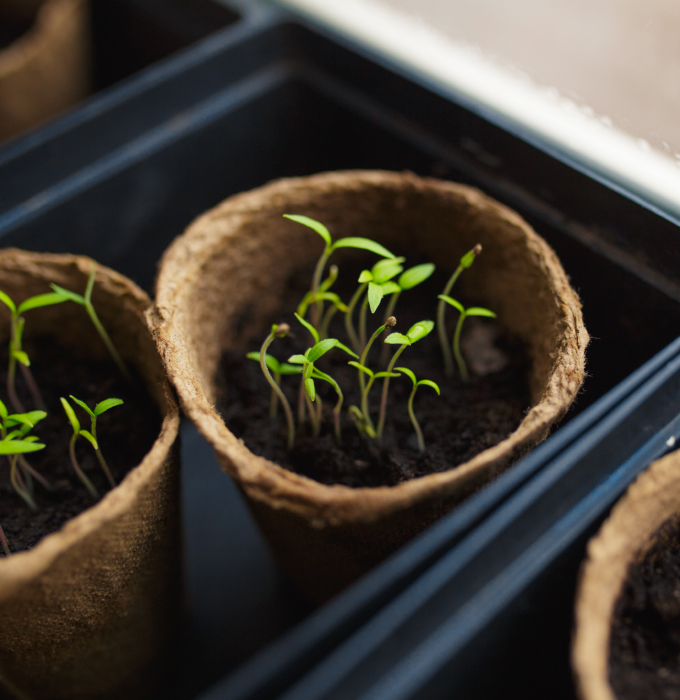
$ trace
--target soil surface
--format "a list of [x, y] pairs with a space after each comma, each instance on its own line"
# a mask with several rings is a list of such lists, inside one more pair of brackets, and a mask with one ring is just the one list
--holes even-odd
[[[220, 391], [217, 407], [230, 430], [254, 452], [286, 468], [326, 484], [343, 484], [351, 487], [393, 485], [418, 476], [448, 470], [501, 441], [516, 429], [530, 406], [527, 372], [528, 364], [523, 345], [507, 335], [495, 320], [470, 318], [465, 323], [462, 343], [472, 378], [468, 385], [463, 385], [458, 377], [445, 379], [442, 369], [442, 357], [435, 330], [427, 337], [403, 351], [395, 366], [408, 366], [419, 379], [431, 379], [441, 387], [441, 397], [430, 387], [420, 386], [414, 401], [415, 413], [423, 432], [427, 450], [421, 454], [406, 406], [413, 385], [406, 375], [390, 380], [387, 417], [382, 445], [361, 438], [345, 409], [352, 404], [360, 405], [357, 370], [346, 364], [351, 358], [338, 349], [331, 350], [315, 366], [334, 377], [345, 393], [342, 414], [342, 447], [334, 439], [332, 410], [338, 398], [329, 384], [316, 380], [316, 389], [323, 402], [323, 423], [319, 438], [312, 438], [309, 423], [301, 431], [298, 427], [295, 446], [289, 453], [286, 449], [286, 420], [280, 406], [275, 422], [268, 417], [270, 390], [257, 362], [244, 358], [244, 352], [225, 351], [217, 380]], [[447, 279], [436, 275], [418, 288], [403, 293], [394, 313], [398, 324], [393, 330], [405, 333], [416, 321], [435, 318], [437, 296]], [[246, 350], [258, 350], [273, 322], [288, 322], [296, 337], [274, 340], [268, 352], [282, 361], [314, 344], [292, 314], [283, 314], [264, 326], [261, 334]], [[300, 376], [284, 376], [280, 382], [292, 408], [296, 412]], [[370, 395], [371, 417], [377, 426], [383, 380], [376, 380]], [[306, 289], [293, 281], [282, 308], [294, 308]], [[382, 341], [378, 340], [373, 346], [367, 363], [375, 372], [386, 368], [380, 361]], [[330, 335], [349, 345], [339, 313], [331, 326]], [[388, 302], [384, 300], [373, 321], [369, 312], [368, 335], [378, 327]], [[458, 315], [454, 309], [446, 310], [451, 335]], [[349, 298], [354, 289], [348, 292], [334, 287], [344, 300]], [[466, 306], [475, 300], [461, 300]], [[389, 355], [399, 346], [390, 346]]]
[[666, 523], [657, 534], [655, 543], [641, 560], [632, 564], [621, 596], [615, 609], [610, 648], [610, 681], [618, 700], [680, 700], [680, 521], [674, 520]]
[[[47, 446], [43, 450], [26, 455], [28, 462], [52, 485], [50, 492], [34, 480], [34, 496], [38, 509], [32, 512], [10, 485], [8, 458], [0, 456], [0, 524], [4, 530], [12, 552], [29, 549], [46, 535], [56, 531], [68, 520], [93, 505], [94, 501], [75, 473], [69, 458], [69, 442], [73, 432], [58, 398], [74, 395], [92, 408], [103, 399], [114, 397], [124, 399], [124, 405], [112, 408], [97, 418], [97, 436], [102, 452], [117, 485], [134, 466], [138, 465], [158, 436], [161, 420], [158, 408], [146, 391], [138, 389], [144, 385], [141, 379], [136, 378], [134, 387], [128, 384], [111, 361], [72, 361], [50, 337], [25, 343], [32, 363], [31, 368], [47, 406], [48, 416], [31, 431]], [[76, 443], [76, 455], [80, 466], [102, 497], [110, 488], [92, 447], [85, 438], [79, 437]], [[6, 394], [7, 350], [0, 354], [0, 396], [10, 411], [14, 412]], [[26, 410], [34, 410], [34, 404], [21, 375], [18, 371], [17, 392]], [[91, 430], [90, 420], [84, 410], [71, 401], [83, 429]]]

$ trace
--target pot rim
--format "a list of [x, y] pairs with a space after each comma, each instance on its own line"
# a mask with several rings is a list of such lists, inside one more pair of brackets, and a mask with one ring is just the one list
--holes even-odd
[[[490, 467], [545, 435], [551, 424], [563, 414], [576, 396], [584, 375], [584, 352], [589, 338], [583, 324], [579, 301], [553, 251], [518, 214], [471, 187], [406, 173], [351, 170], [323, 173], [307, 177], [279, 179], [255, 190], [231, 197], [199, 217], [167, 249], [162, 259], [156, 286], [156, 301], [150, 313], [151, 325], [168, 373], [177, 391], [184, 411], [214, 448], [226, 471], [236, 478], [249, 496], [267, 503], [275, 509], [284, 508], [305, 518], [314, 526], [338, 525], [347, 522], [369, 522], [433, 496], [443, 497], [457, 490], [485, 467]], [[533, 250], [540, 252], [556, 298], [562, 323], [556, 348], [564, 361], [554, 363], [542, 398], [529, 412], [511, 436], [448, 471], [421, 476], [394, 486], [362, 487], [353, 488], [342, 485], [325, 485], [285, 469], [271, 461], [253, 454], [227, 428], [198, 381], [179, 312], [183, 298], [188, 297], [201, 269], [223, 242], [223, 237], [215, 236], [212, 241], [203, 229], [205, 223], [231, 215], [236, 220], [253, 205], [261, 209], [263, 195], [280, 202], [285, 193], [298, 188], [356, 187], [358, 184], [377, 187], [407, 188], [437, 188], [464, 197], [471, 206], [491, 211], [504, 222], [520, 229]], [[569, 401], [559, 400], [558, 393], [569, 395]]]

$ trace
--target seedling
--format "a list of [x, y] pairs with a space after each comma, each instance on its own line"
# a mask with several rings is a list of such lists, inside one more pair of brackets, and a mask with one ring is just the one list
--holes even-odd
[[287, 445], [289, 450], [293, 447], [295, 440], [295, 427], [292, 413], [288, 402], [282, 390], [276, 381], [272, 377], [266, 362], [267, 350], [269, 346], [275, 338], [283, 338], [290, 332], [290, 328], [288, 324], [274, 324], [270, 333], [262, 344], [259, 355], [260, 366], [265, 377], [281, 402], [285, 412], [288, 428], [288, 434]]
[[[397, 289], [397, 285], [389, 280], [403, 270], [402, 263], [405, 258], [394, 258], [392, 259], [382, 260], [375, 264], [372, 269], [362, 271], [358, 279], [359, 285], [348, 305], [345, 314], [345, 328], [351, 345], [357, 353], [361, 352], [366, 343], [366, 306], [370, 304], [371, 312], [375, 313], [383, 297], [388, 294], [392, 294]], [[366, 291], [366, 296], [362, 305], [359, 324], [360, 332], [358, 337], [353, 324], [353, 310]]]
[[334, 424], [334, 431], [337, 443], [342, 445], [340, 414], [344, 399], [343, 393], [337, 382], [328, 374], [322, 372], [315, 367], [312, 372], [312, 379], [319, 379], [328, 383], [334, 388], [338, 397], [338, 400], [333, 410]]
[[388, 379], [401, 376], [395, 372], [384, 371], [375, 373], [367, 367], [355, 361], [350, 361], [349, 364], [355, 367], [359, 370], [362, 377], [365, 375], [369, 377], [368, 382], [362, 384], [361, 410], [354, 406], [350, 407], [352, 416], [360, 432], [364, 433], [371, 438], [376, 438], [377, 434], [374, 425], [370, 416], [368, 401], [369, 394], [375, 380], [382, 378]]
[[62, 295], [67, 299], [85, 307], [87, 313], [105, 345], [111, 357], [124, 377], [132, 384], [132, 379], [128, 369], [99, 319], [91, 300], [96, 274], [96, 262], [93, 261], [90, 275], [86, 287], [85, 294], [81, 295], [61, 287], [55, 284], [51, 284], [52, 289], [56, 292]]
[[105, 412], [116, 406], [124, 404], [123, 400], [118, 398], [112, 398], [106, 399], [98, 403], [92, 411], [84, 402], [71, 395], [69, 396], [72, 400], [87, 412], [91, 419], [91, 431], [80, 430], [78, 425], [79, 434], [86, 438], [94, 448], [99, 462], [112, 488], [115, 488], [116, 485], [101, 451], [98, 444], [97, 433], [96, 428], [97, 418]]
[[448, 281], [442, 294], [438, 297], [440, 300], [437, 313], [437, 327], [439, 340], [441, 347], [443, 356], [445, 373], [447, 377], [452, 377], [454, 373], [453, 360], [449, 347], [448, 338], [445, 325], [445, 313], [446, 305], [442, 297], [449, 295], [452, 288], [458, 278], [464, 269], [468, 269], [473, 263], [475, 259], [482, 251], [482, 246], [478, 243], [474, 248], [469, 251], [461, 258], [458, 266]]
[[99, 495], [97, 490], [82, 470], [77, 460], [75, 453], [75, 444], [78, 436], [83, 435], [97, 450], [97, 443], [94, 437], [89, 431], [81, 429], [79, 422], [72, 407], [64, 397], [59, 397], [72, 428], [73, 432], [69, 445], [69, 453], [72, 465], [77, 475], [85, 486], [93, 499], [98, 501]]
[[[280, 379], [282, 375], [300, 374], [302, 370], [301, 367], [285, 363], [280, 363], [273, 355], [266, 354], [265, 359], [266, 366], [273, 372], [274, 381], [280, 388]], [[278, 406], [278, 394], [272, 389], [270, 401], [269, 414], [270, 418], [276, 418]], [[259, 362], [260, 360], [260, 352], [248, 352], [246, 358]]]
[[2, 545], [5, 554], [8, 558], [11, 554], [8, 542], [4, 532], [0, 525], [0, 542]]
[[419, 450], [421, 452], [425, 452], [425, 444], [423, 434], [413, 408], [413, 404], [416, 393], [419, 386], [431, 386], [440, 396], [440, 390], [438, 386], [435, 382], [426, 379], [418, 381], [414, 373], [409, 368], [403, 367], [397, 367], [396, 370], [405, 374], [412, 380], [413, 387], [408, 402], [408, 412], [415, 431]]
[[[304, 225], [318, 233], [324, 241], [325, 247], [323, 252], [317, 263], [312, 280], [311, 291], [314, 297], [318, 294], [324, 268], [331, 254], [336, 250], [342, 248], [351, 248], [367, 250], [385, 258], [395, 258], [393, 254], [381, 245], [369, 239], [357, 237], [346, 237], [333, 242], [330, 232], [323, 224], [306, 216], [284, 214], [285, 218]], [[311, 320], [315, 328], [319, 327], [323, 312], [323, 300], [317, 298], [315, 302]]]
[[19, 363], [26, 382], [35, 404], [41, 409], [45, 408], [44, 401], [30, 369], [30, 360], [28, 354], [23, 350], [22, 339], [25, 322], [22, 314], [29, 310], [68, 301], [68, 296], [59, 292], [37, 295], [26, 299], [17, 306], [7, 294], [0, 290], [0, 300], [9, 308], [11, 315], [9, 350], [9, 360], [7, 380], [7, 389], [10, 400], [15, 410], [22, 414], [25, 409], [16, 394], [15, 383], [16, 364]]
[[[406, 334], [396, 333], [392, 333], [385, 339], [385, 343], [400, 346], [393, 355], [387, 368], [388, 373], [392, 372], [396, 362], [403, 351], [425, 337], [432, 331], [434, 324], [432, 321], [427, 320], [416, 323], [412, 326]], [[378, 440], [382, 439], [386, 415], [387, 398], [388, 394], [390, 377], [386, 376], [384, 380], [381, 401], [378, 427], [376, 432]]]
[[469, 374], [463, 357], [460, 348], [460, 337], [463, 324], [466, 318], [470, 316], [478, 316], [483, 317], [496, 318], [496, 314], [488, 309], [480, 307], [471, 307], [467, 309], [458, 301], [446, 295], [438, 295], [441, 304], [445, 303], [450, 305], [457, 309], [460, 313], [454, 334], [452, 343], [453, 351], [458, 367], [462, 381], [465, 383], [469, 383]]
[[[32, 475], [49, 488], [49, 484], [21, 457], [24, 454], [44, 449], [45, 445], [37, 442], [39, 438], [28, 434], [35, 425], [48, 415], [43, 411], [35, 411], [17, 414], [9, 414], [5, 405], [0, 400], [0, 455], [6, 455], [10, 463], [10, 481], [14, 489], [32, 510], [37, 509], [33, 496], [31, 482]], [[18, 465], [20, 459], [24, 460], [21, 465], [24, 470], [24, 478], [20, 473]]]

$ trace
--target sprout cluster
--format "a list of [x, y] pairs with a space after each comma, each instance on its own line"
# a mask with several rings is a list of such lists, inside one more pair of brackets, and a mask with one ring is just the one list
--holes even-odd
[[[415, 395], [420, 386], [430, 387], [440, 395], [440, 388], [433, 380], [417, 379], [411, 368], [395, 365], [403, 352], [424, 338], [435, 328], [432, 320], [420, 320], [404, 333], [391, 330], [398, 324], [394, 314], [401, 294], [421, 284], [433, 274], [436, 265], [427, 262], [404, 270], [405, 258], [396, 256], [377, 242], [365, 238], [349, 237], [334, 241], [325, 225], [306, 216], [285, 214], [285, 218], [311, 228], [323, 239], [325, 246], [314, 270], [311, 287], [298, 306], [295, 318], [310, 336], [309, 346], [303, 354], [295, 354], [282, 363], [268, 352], [270, 344], [292, 332], [286, 323], [273, 325], [259, 352], [248, 353], [248, 358], [258, 361], [271, 388], [270, 416], [275, 419], [279, 401], [284, 408], [288, 428], [288, 450], [294, 446], [296, 433], [309, 419], [312, 435], [319, 436], [324, 408], [315, 386], [316, 379], [331, 384], [337, 397], [333, 412], [335, 439], [341, 444], [341, 415], [344, 399], [343, 391], [336, 380], [315, 365], [330, 350], [339, 350], [350, 358], [347, 363], [357, 370], [360, 405], [349, 405], [347, 414], [360, 434], [367, 440], [381, 441], [385, 427], [390, 381], [405, 376], [412, 381], [412, 389], [408, 402], [408, 412], [415, 431], [419, 451], [425, 451], [424, 438], [414, 410]], [[442, 350], [445, 375], [450, 378], [454, 373], [454, 357], [462, 382], [469, 382], [469, 375], [460, 348], [460, 337], [464, 320], [470, 316], [496, 317], [492, 311], [479, 307], [466, 308], [449, 294], [462, 271], [470, 267], [481, 252], [481, 246], [477, 245], [463, 256], [439, 298], [437, 313], [437, 330]], [[331, 289], [340, 274], [336, 265], [331, 265], [327, 278], [323, 278], [326, 265], [333, 252], [340, 248], [353, 248], [367, 251], [379, 257], [372, 267], [360, 273], [356, 290], [346, 303]], [[296, 420], [281, 387], [282, 376], [300, 374]], [[330, 336], [330, 322], [338, 313], [343, 314], [347, 345]], [[445, 312], [448, 304], [460, 313], [451, 342], [445, 324]], [[374, 315], [385, 298], [387, 302], [380, 327], [369, 333], [368, 312]], [[386, 331], [378, 362], [379, 370], [369, 367], [369, 354], [374, 344]], [[383, 383], [377, 417], [370, 403], [370, 393], [376, 381]], [[390, 346], [395, 349], [390, 357]]]
[[[31, 361], [22, 343], [26, 312], [34, 309], [71, 301], [83, 306], [117, 366], [126, 379], [131, 380], [129, 372], [98, 317], [91, 299], [96, 277], [96, 263], [92, 268], [83, 296], [52, 283], [53, 292], [30, 297], [17, 305], [5, 292], [0, 291], [0, 301], [10, 309], [9, 357], [6, 392], [10, 404], [15, 412], [11, 414], [5, 403], [0, 400], [0, 454], [7, 457], [10, 467], [10, 482], [15, 492], [32, 511], [37, 509], [34, 495], [36, 482], [47, 490], [51, 490], [50, 482], [28, 463], [25, 454], [42, 450], [47, 446], [30, 432], [48, 415], [42, 394], [31, 371]], [[81, 435], [92, 447], [111, 487], [115, 487], [115, 483], [98, 443], [96, 426], [97, 418], [106, 411], [123, 403], [121, 399], [111, 398], [101, 401], [92, 409], [84, 402], [70, 395], [73, 402], [82, 408], [91, 419], [90, 430], [82, 429], [73, 408], [65, 398], [60, 399], [73, 432], [69, 445], [69, 457], [75, 472], [94, 500], [100, 498], [97, 490], [79, 466], [75, 453], [75, 441]], [[16, 369], [18, 365], [21, 369], [25, 383], [36, 409], [27, 411], [16, 393]], [[0, 543], [6, 556], [11, 554], [9, 543], [0, 525]]]

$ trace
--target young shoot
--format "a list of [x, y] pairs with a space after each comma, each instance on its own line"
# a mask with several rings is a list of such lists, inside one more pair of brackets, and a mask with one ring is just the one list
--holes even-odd
[[90, 275], [86, 287], [85, 294], [81, 295], [63, 288], [55, 284], [51, 284], [52, 289], [57, 293], [62, 295], [67, 299], [85, 307], [86, 311], [107, 349], [111, 357], [117, 366], [122, 375], [132, 384], [132, 378], [126, 365], [99, 319], [91, 300], [93, 290], [96, 276], [96, 262], [93, 261]]
[[407, 375], [412, 381], [413, 387], [408, 402], [408, 413], [415, 430], [419, 452], [425, 452], [425, 444], [423, 434], [413, 408], [413, 404], [416, 393], [419, 386], [428, 386], [432, 388], [440, 395], [440, 390], [438, 386], [435, 382], [426, 379], [418, 381], [414, 373], [409, 368], [403, 367], [395, 367], [397, 371]]
[[474, 248], [467, 252], [460, 260], [458, 266], [448, 281], [442, 293], [439, 297], [440, 301], [437, 312], [437, 328], [439, 340], [442, 351], [444, 363], [444, 369], [446, 377], [452, 377], [454, 373], [453, 360], [449, 346], [445, 323], [445, 313], [446, 305], [442, 297], [449, 295], [452, 288], [458, 278], [464, 269], [468, 269], [473, 263], [475, 259], [482, 251], [482, 246], [478, 243]]
[[33, 309], [64, 302], [68, 300], [68, 296], [58, 292], [37, 295], [26, 299], [17, 306], [7, 294], [0, 290], [0, 299], [9, 309], [11, 313], [9, 349], [9, 361], [7, 379], [7, 392], [12, 405], [17, 412], [23, 413], [25, 409], [16, 394], [15, 381], [16, 367], [18, 362], [34, 402], [41, 409], [45, 409], [45, 404], [40, 391], [30, 370], [30, 360], [28, 354], [23, 350], [22, 339], [25, 321], [22, 315], [27, 311]]
[[[432, 331], [434, 324], [432, 321], [426, 320], [415, 324], [408, 330], [406, 334], [396, 333], [392, 333], [385, 339], [385, 343], [399, 346], [393, 355], [387, 368], [388, 373], [392, 372], [396, 362], [403, 351], [425, 337]], [[386, 376], [383, 383], [378, 427], [377, 430], [377, 439], [382, 439], [386, 415], [386, 411], [390, 377]]]
[[304, 355], [297, 354], [290, 357], [288, 363], [302, 365], [302, 384], [304, 388], [306, 398], [312, 403], [318, 400], [316, 412], [310, 405], [310, 417], [314, 435], [319, 436], [322, 410], [321, 398], [317, 395], [314, 379], [318, 378], [328, 381], [326, 375], [322, 377], [318, 376], [319, 372], [313, 364], [334, 347], [341, 349], [352, 357], [359, 357], [337, 339], [329, 339], [319, 340], [316, 332], [310, 324], [298, 317], [299, 321], [308, 328], [316, 340], [316, 344], [305, 351]]
[[75, 444], [78, 436], [82, 435], [97, 449], [97, 443], [93, 436], [89, 431], [81, 429], [79, 420], [78, 420], [72, 407], [64, 397], [59, 397], [73, 431], [69, 445], [69, 454], [71, 462], [75, 472], [94, 500], [99, 500], [99, 495], [97, 490], [82, 470], [77, 460], [75, 453]]
[[124, 404], [123, 399], [113, 398], [105, 399], [97, 404], [93, 410], [84, 402], [71, 395], [69, 396], [72, 400], [87, 412], [91, 420], [91, 431], [79, 430], [79, 434], [86, 438], [94, 448], [99, 462], [109, 482], [111, 488], [115, 488], [116, 484], [111, 474], [108, 466], [99, 447], [96, 428], [97, 418], [105, 412], [116, 406]]
[[[0, 401], [0, 455], [6, 455], [10, 463], [10, 481], [15, 491], [33, 511], [37, 508], [33, 496], [31, 477], [35, 477], [49, 488], [47, 482], [24, 461], [19, 465], [19, 460], [23, 459], [22, 455], [44, 449], [45, 445], [38, 442], [38, 438], [28, 434], [35, 425], [47, 415], [44, 411], [35, 411], [18, 414], [9, 414], [4, 404]], [[22, 477], [19, 466], [21, 466], [24, 472]]]
[[354, 420], [361, 433], [365, 433], [369, 438], [377, 438], [377, 433], [371, 418], [368, 401], [369, 394], [375, 380], [382, 378], [387, 379], [400, 376], [397, 372], [384, 371], [375, 373], [363, 364], [352, 360], [348, 364], [357, 368], [360, 372], [360, 376], [364, 377], [364, 375], [368, 377], [368, 382], [362, 382], [361, 389], [361, 409], [355, 406], [350, 407]]
[[[400, 257], [387, 260], [378, 261], [371, 270], [363, 270], [358, 279], [359, 285], [348, 305], [345, 314], [345, 328], [351, 344], [357, 353], [361, 352], [366, 343], [366, 307], [370, 304], [371, 312], [375, 313], [383, 297], [388, 294], [392, 294], [397, 289], [397, 285], [390, 280], [403, 270], [401, 263], [406, 259]], [[364, 294], [367, 292], [360, 310], [359, 335], [355, 331], [353, 323], [353, 315], [354, 309]]]
[[340, 387], [336, 381], [329, 375], [319, 370], [315, 367], [312, 372], [312, 378], [321, 380], [331, 384], [337, 395], [338, 399], [333, 411], [335, 437], [338, 444], [342, 444], [340, 418], [340, 413], [343, 405], [344, 397]]
[[467, 309], [458, 301], [446, 295], [438, 295], [441, 304], [445, 303], [457, 309], [460, 313], [454, 334], [452, 344], [453, 353], [456, 360], [462, 381], [465, 383], [469, 383], [469, 375], [468, 370], [460, 349], [460, 338], [463, 324], [466, 318], [470, 316], [479, 316], [483, 317], [496, 318], [496, 314], [488, 309], [480, 307], [471, 307]]
[[[317, 264], [313, 276], [311, 290], [314, 299], [318, 293], [326, 263], [334, 251], [341, 248], [351, 248], [367, 250], [385, 258], [391, 259], [395, 257], [392, 253], [379, 244], [369, 239], [357, 237], [348, 237], [339, 239], [334, 242], [328, 229], [321, 223], [306, 216], [284, 214], [285, 218], [309, 227], [321, 236], [325, 244], [324, 250]], [[319, 327], [323, 313], [323, 299], [316, 299], [311, 316], [311, 321], [315, 328]]]
[[[393, 315], [396, 305], [401, 293], [417, 286], [427, 280], [433, 273], [435, 269], [435, 265], [431, 263], [424, 263], [410, 268], [402, 273], [396, 281], [398, 289], [393, 292], [384, 315], [384, 322]], [[383, 344], [379, 361], [381, 365], [386, 365], [388, 353], [388, 346]]]
[[284, 409], [287, 421], [288, 431], [287, 446], [289, 450], [293, 447], [295, 440], [295, 427], [292, 413], [288, 402], [282, 390], [277, 382], [272, 377], [266, 362], [267, 353], [266, 351], [275, 338], [283, 338], [290, 332], [290, 328], [288, 324], [274, 324], [270, 333], [264, 341], [259, 354], [260, 367], [271, 387], [278, 397]]
[[[367, 409], [367, 400], [366, 377], [368, 373], [365, 371], [367, 367], [367, 360], [368, 354], [375, 340], [388, 328], [393, 328], [396, 324], [396, 319], [392, 316], [386, 320], [384, 325], [380, 327], [374, 332], [369, 340], [365, 345], [359, 363], [353, 363], [353, 366], [357, 366], [359, 370], [359, 381], [362, 398], [362, 410], [365, 414], [366, 422], [370, 429], [367, 433], [374, 431]], [[375, 438], [375, 435], [370, 436]]]
[[[301, 367], [285, 363], [280, 363], [273, 355], [265, 354], [265, 361], [266, 365], [273, 374], [274, 381], [280, 388], [280, 378], [285, 375], [300, 374], [302, 370]], [[278, 394], [272, 388], [269, 410], [269, 416], [272, 420], [276, 418], [278, 409]], [[246, 358], [259, 362], [260, 360], [260, 352], [248, 352]]]

